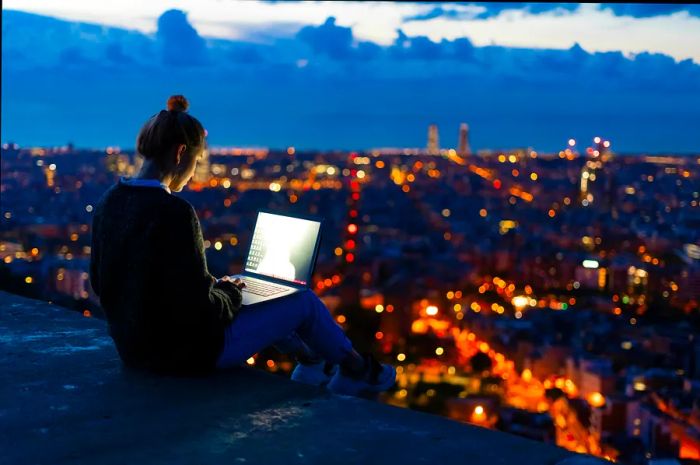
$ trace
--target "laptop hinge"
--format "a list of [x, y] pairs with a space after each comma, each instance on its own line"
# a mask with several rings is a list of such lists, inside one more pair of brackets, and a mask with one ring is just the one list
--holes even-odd
[[304, 289], [309, 287], [309, 286], [288, 281], [264, 275], [251, 272], [244, 270], [241, 274], [244, 276], [246, 276], [266, 281], [272, 282], [278, 284], [283, 285], [297, 289]]

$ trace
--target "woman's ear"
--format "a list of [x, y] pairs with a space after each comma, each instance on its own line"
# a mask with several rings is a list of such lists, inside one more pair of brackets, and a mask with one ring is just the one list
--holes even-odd
[[182, 155], [184, 154], [187, 148], [188, 147], [184, 144], [180, 144], [177, 148], [176, 155], [176, 165], [179, 165], [181, 160]]

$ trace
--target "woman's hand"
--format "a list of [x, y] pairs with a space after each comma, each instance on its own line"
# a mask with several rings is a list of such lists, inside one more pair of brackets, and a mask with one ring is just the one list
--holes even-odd
[[244, 282], [239, 278], [232, 279], [230, 276], [226, 275], [219, 279], [218, 281], [225, 281], [233, 283], [234, 285], [240, 289], [242, 289], [246, 286]]

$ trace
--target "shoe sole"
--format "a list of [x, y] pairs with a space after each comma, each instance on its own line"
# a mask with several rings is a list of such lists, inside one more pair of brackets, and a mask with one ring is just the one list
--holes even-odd
[[[359, 396], [374, 394], [386, 391], [396, 383], [396, 371], [394, 367], [386, 364], [384, 370], [391, 370], [384, 375], [384, 380], [376, 384], [369, 384], [365, 381], [357, 380], [344, 376], [339, 373], [336, 374], [327, 385], [328, 389], [337, 394]], [[342, 380], [342, 386], [338, 385]]]

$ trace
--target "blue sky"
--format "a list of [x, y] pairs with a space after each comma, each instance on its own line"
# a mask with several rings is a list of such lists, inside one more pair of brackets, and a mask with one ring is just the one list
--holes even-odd
[[506, 148], [530, 146], [541, 151], [559, 150], [571, 136], [583, 142], [598, 134], [612, 140], [615, 151], [699, 152], [700, 146], [700, 9], [697, 5], [481, 3], [430, 4], [194, 1], [108, 2], [13, 0], [3, 2], [2, 87], [2, 142], [15, 141], [23, 145], [60, 145], [70, 141], [80, 146], [131, 148], [141, 123], [162, 108], [169, 94], [184, 93], [191, 101], [191, 112], [206, 125], [212, 145], [361, 149], [375, 147], [424, 147], [429, 123], [438, 123], [442, 147], [454, 147], [460, 122], [469, 123], [475, 148]]

